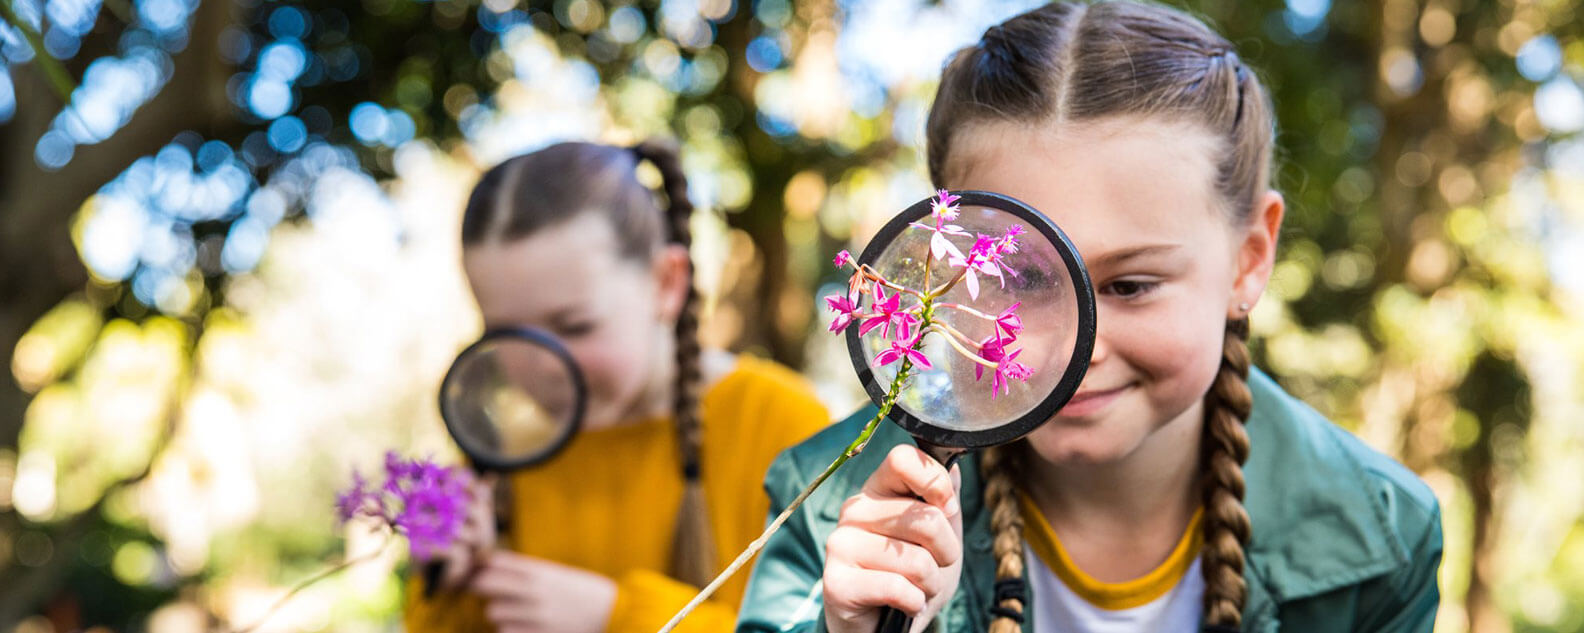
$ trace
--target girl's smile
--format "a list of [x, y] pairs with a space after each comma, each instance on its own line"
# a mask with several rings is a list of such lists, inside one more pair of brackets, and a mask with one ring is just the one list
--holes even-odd
[[1129, 383], [1120, 387], [1109, 389], [1085, 389], [1074, 395], [1069, 401], [1058, 413], [1058, 418], [1079, 418], [1091, 416], [1104, 411], [1108, 406], [1133, 387], [1136, 383]]

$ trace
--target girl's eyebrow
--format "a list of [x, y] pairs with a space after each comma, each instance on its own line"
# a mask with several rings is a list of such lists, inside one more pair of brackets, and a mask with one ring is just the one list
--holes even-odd
[[1154, 244], [1152, 245], [1143, 245], [1130, 247], [1106, 253], [1093, 259], [1090, 265], [1117, 265], [1132, 259], [1153, 255], [1172, 252], [1181, 248], [1179, 244]]

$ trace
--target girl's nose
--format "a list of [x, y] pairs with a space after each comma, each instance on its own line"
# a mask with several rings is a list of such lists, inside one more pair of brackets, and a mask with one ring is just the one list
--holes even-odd
[[1107, 321], [1103, 311], [1097, 311], [1097, 321], [1096, 334], [1090, 360], [1090, 366], [1094, 367], [1100, 365], [1111, 356], [1109, 338], [1113, 333], [1106, 327]]

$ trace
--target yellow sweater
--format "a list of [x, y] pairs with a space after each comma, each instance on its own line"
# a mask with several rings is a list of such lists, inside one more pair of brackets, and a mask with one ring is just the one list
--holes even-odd
[[[603, 574], [617, 583], [617, 595], [607, 630], [612, 633], [655, 632], [697, 593], [696, 588], [666, 576], [683, 488], [674, 427], [669, 419], [659, 419], [579, 434], [562, 452], [548, 463], [514, 474], [509, 481], [514, 498], [510, 532], [501, 544], [515, 551]], [[828, 424], [828, 414], [796, 373], [767, 361], [742, 357], [733, 369], [701, 397], [702, 483], [715, 537], [718, 567], [723, 568], [763, 529], [769, 501], [760, 486], [769, 464], [778, 453]], [[476, 596], [443, 594], [424, 600], [419, 581], [408, 582], [405, 622], [409, 633], [493, 631]], [[683, 623], [678, 632], [732, 631], [748, 575], [746, 566]]]

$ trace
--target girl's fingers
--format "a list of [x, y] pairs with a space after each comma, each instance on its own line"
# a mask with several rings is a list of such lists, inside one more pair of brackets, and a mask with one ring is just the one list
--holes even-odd
[[857, 528], [867, 532], [921, 546], [931, 554], [937, 565], [942, 566], [954, 564], [962, 556], [962, 544], [950, 518], [941, 508], [911, 498], [895, 497], [873, 498], [860, 494], [849, 499], [841, 510], [839, 525]]
[[494, 487], [494, 475], [486, 475], [473, 482], [470, 492], [471, 496], [463, 529], [471, 538], [479, 549], [492, 549], [495, 544]]
[[473, 592], [491, 601], [521, 602], [531, 595], [530, 591], [533, 577], [531, 564], [516, 555], [503, 552], [498, 552], [482, 560], [480, 569], [469, 585]]
[[442, 569], [439, 582], [440, 588], [455, 589], [463, 584], [472, 566], [471, 555], [467, 545], [459, 541], [451, 544], [442, 556], [434, 560], [431, 564], [440, 565]]
[[895, 573], [852, 567], [827, 565], [823, 580], [824, 596], [827, 613], [848, 621], [877, 617], [875, 610], [881, 607], [890, 606], [909, 614], [917, 614], [925, 608], [927, 601], [924, 592], [905, 578]]
[[478, 559], [481, 553], [493, 549], [496, 541], [492, 497], [493, 476], [487, 475], [471, 483], [469, 488], [470, 498], [462, 527], [457, 537], [435, 563], [443, 566], [439, 583], [442, 588], [452, 589], [466, 583], [467, 578], [479, 563]]
[[919, 545], [850, 527], [838, 527], [827, 542], [827, 552], [828, 556], [845, 564], [868, 570], [893, 573], [902, 577], [919, 589], [927, 599], [937, 596], [946, 586], [945, 569], [947, 565], [937, 564], [935, 555]]
[[893, 448], [881, 464], [865, 483], [862, 492], [874, 497], [917, 497], [929, 504], [939, 507], [948, 515], [958, 514], [960, 507], [951, 477], [945, 468], [933, 458], [913, 446], [904, 444]]

